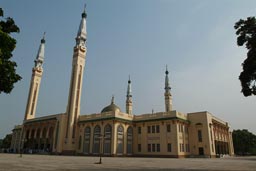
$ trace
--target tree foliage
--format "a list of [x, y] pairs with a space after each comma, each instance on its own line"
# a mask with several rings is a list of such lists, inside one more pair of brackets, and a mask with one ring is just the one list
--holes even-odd
[[256, 95], [256, 18], [254, 17], [249, 17], [245, 20], [240, 19], [237, 23], [236, 22], [234, 28], [236, 29], [237, 39], [237, 45], [240, 46], [246, 45], [244, 46], [248, 49], [247, 56], [247, 57], [242, 64], [243, 70], [240, 74], [239, 78], [241, 82], [242, 90], [241, 90], [245, 97], [246, 96]]
[[2, 139], [2, 143], [0, 147], [1, 148], [10, 148], [11, 144], [12, 136], [12, 134], [7, 134], [3, 140]]
[[2, 92], [6, 93], [10, 93], [14, 87], [14, 83], [15, 83], [21, 79], [21, 76], [16, 73], [16, 69], [17, 65], [15, 61], [11, 61], [12, 53], [16, 46], [16, 40], [10, 36], [11, 33], [16, 33], [20, 32], [18, 27], [15, 23], [13, 19], [9, 17], [5, 19], [2, 19], [4, 15], [2, 8], [0, 8], [0, 18], [1, 16], [0, 25], [0, 95]]
[[255, 135], [247, 130], [245, 129], [241, 130], [234, 130], [232, 135], [233, 139], [233, 142], [235, 154], [243, 155], [250, 154], [256, 154], [256, 135]]

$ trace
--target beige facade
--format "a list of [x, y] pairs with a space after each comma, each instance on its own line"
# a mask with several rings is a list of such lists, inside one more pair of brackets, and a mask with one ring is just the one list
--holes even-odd
[[[100, 113], [80, 115], [80, 107], [82, 84], [87, 49], [86, 44], [87, 35], [86, 30], [86, 14], [84, 10], [82, 17], [76, 39], [73, 55], [72, 70], [67, 108], [65, 113], [57, 114], [36, 118], [35, 115], [39, 87], [42, 75], [37, 74], [39, 68], [42, 74], [42, 65], [44, 57], [44, 47], [45, 41], [43, 37], [32, 74], [31, 84], [29, 92], [28, 101], [23, 124], [14, 128], [11, 148], [15, 151], [23, 150], [29, 153], [77, 154], [82, 155], [97, 155], [102, 154], [106, 156], [147, 156], [170, 157], [190, 157], [197, 156], [214, 157], [225, 154], [230, 155], [234, 154], [230, 127], [228, 123], [219, 119], [208, 112], [201, 112], [184, 114], [177, 111], [173, 110], [172, 101], [171, 89], [168, 75], [169, 73], [166, 67], [164, 99], [165, 99], [165, 111], [156, 113], [134, 115], [132, 111], [132, 103], [131, 81], [129, 77], [126, 99], [125, 101], [126, 105], [125, 114], [114, 102], [114, 96], [111, 101], [111, 104], [103, 109]], [[35, 86], [38, 87], [35, 92]]]

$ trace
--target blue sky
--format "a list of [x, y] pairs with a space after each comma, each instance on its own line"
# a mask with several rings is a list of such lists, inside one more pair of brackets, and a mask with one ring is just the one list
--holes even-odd
[[88, 37], [87, 46], [88, 50], [84, 75], [81, 106], [81, 114], [99, 113], [110, 102], [111, 96], [115, 94], [115, 102], [125, 112], [125, 95], [127, 87], [128, 75], [131, 75], [133, 96], [134, 114], [150, 113], [153, 108], [155, 112], [164, 111], [164, 76], [165, 67], [167, 63], [170, 73], [170, 79], [172, 90], [174, 109], [183, 113], [202, 111], [208, 111], [218, 117], [230, 123], [233, 129], [248, 129], [256, 134], [255, 119], [255, 97], [244, 98], [240, 91], [240, 83], [238, 79], [241, 69], [241, 64], [246, 55], [246, 49], [236, 46], [236, 37], [233, 25], [238, 20], [255, 14], [256, 0], [250, 0], [245, 1], [239, 0], [195, 0], [191, 1], [185, 0], [100, 0], [52, 1], [48, 0], [42, 1], [34, 1], [30, 0], [22, 1], [4, 0], [0, 4], [5, 13], [5, 17], [12, 16], [22, 32], [13, 35], [17, 40], [17, 46], [12, 56], [18, 66], [17, 71], [23, 78], [15, 87], [11, 94], [0, 94], [1, 115], [0, 126], [0, 138], [11, 132], [13, 126], [22, 122], [24, 115], [33, 64], [43, 32], [46, 31], [46, 41], [44, 71], [39, 94], [36, 117], [65, 112], [67, 103], [70, 77], [73, 48], [85, 1], [87, 5], [87, 31]]

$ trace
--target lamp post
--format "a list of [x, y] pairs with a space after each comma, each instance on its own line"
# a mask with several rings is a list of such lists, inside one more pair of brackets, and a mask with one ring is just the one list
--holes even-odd
[[95, 164], [102, 164], [102, 160], [103, 150], [103, 142], [104, 138], [105, 138], [103, 134], [99, 134], [101, 135], [98, 137], [100, 141], [100, 145], [99, 156], [100, 158], [98, 163]]

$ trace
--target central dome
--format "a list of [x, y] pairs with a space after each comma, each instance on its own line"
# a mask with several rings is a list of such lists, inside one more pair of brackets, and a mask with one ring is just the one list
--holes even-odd
[[114, 97], [112, 97], [111, 104], [105, 107], [101, 112], [101, 113], [108, 112], [120, 112], [121, 111], [119, 107], [118, 106], [114, 104]]

